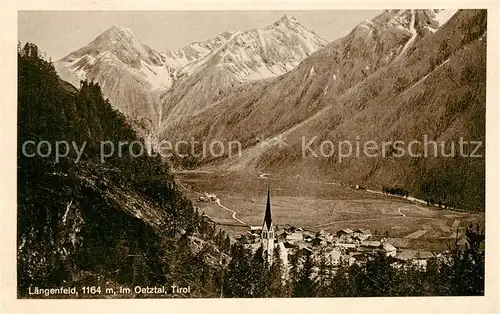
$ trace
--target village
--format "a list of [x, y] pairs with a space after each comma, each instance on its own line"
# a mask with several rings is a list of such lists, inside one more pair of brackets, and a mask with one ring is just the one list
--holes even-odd
[[[298, 227], [284, 226], [275, 228], [275, 232], [274, 245], [276, 249], [279, 245], [280, 257], [284, 265], [288, 264], [289, 256], [298, 253], [310, 253], [315, 264], [319, 265], [323, 259], [329, 265], [335, 267], [343, 266], [348, 267], [356, 264], [360, 265], [366, 261], [369, 257], [380, 253], [386, 256], [394, 257], [397, 265], [416, 265], [425, 269], [427, 265], [427, 261], [432, 258], [442, 258], [444, 254], [436, 254], [426, 251], [420, 251], [405, 249], [398, 249], [390, 243], [392, 239], [375, 235], [369, 230], [360, 228], [352, 229], [346, 228], [339, 230], [334, 234], [321, 230], [317, 232]], [[261, 245], [261, 227], [251, 226], [249, 230], [237, 239], [255, 252]]]
[[[279, 247], [279, 254], [282, 264], [289, 267], [290, 256], [297, 254], [300, 256], [311, 255], [313, 263], [317, 266], [324, 263], [334, 268], [349, 267], [355, 264], [361, 265], [375, 255], [380, 254], [394, 258], [393, 267], [417, 266], [425, 270], [430, 259], [444, 260], [447, 252], [436, 253], [425, 250], [410, 249], [401, 239], [391, 238], [387, 234], [383, 235], [365, 228], [343, 228], [333, 233], [323, 230], [316, 231], [290, 225], [273, 225], [271, 214], [270, 195], [267, 203], [263, 226], [248, 226], [247, 230], [234, 240], [242, 244], [254, 253], [262, 246], [269, 261], [273, 251]], [[218, 198], [214, 193], [206, 193], [198, 198], [197, 202], [217, 202]]]

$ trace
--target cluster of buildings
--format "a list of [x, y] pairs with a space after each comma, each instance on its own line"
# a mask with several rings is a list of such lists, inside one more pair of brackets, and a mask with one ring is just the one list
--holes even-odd
[[244, 244], [254, 252], [262, 245], [264, 257], [271, 265], [274, 249], [280, 246], [280, 257], [284, 265], [287, 265], [290, 254], [305, 253], [311, 255], [315, 264], [324, 263], [335, 267], [342, 266], [350, 266], [354, 264], [361, 264], [375, 254], [383, 254], [397, 259], [403, 264], [412, 264], [426, 267], [428, 259], [435, 257], [432, 253], [408, 250], [399, 250], [390, 243], [390, 239], [378, 236], [374, 236], [370, 230], [361, 228], [351, 229], [347, 228], [339, 230], [333, 234], [323, 230], [313, 231], [292, 226], [284, 226], [277, 228], [273, 227], [271, 212], [270, 195], [268, 191], [266, 208], [263, 226], [251, 226], [249, 230], [237, 240]]
[[217, 200], [217, 195], [212, 193], [209, 193], [205, 192], [204, 195], [198, 197], [197, 201], [200, 202], [216, 202]]
[[238, 240], [250, 247], [255, 251], [262, 245], [264, 249], [270, 248], [267, 257], [271, 262], [272, 251], [276, 246], [280, 246], [280, 252], [285, 251], [287, 257], [283, 260], [284, 264], [288, 259], [288, 255], [299, 253], [310, 253], [314, 261], [319, 263], [323, 261], [332, 266], [350, 266], [356, 263], [363, 263], [370, 254], [382, 253], [388, 256], [397, 257], [397, 249], [383, 238], [378, 240], [373, 239], [370, 230], [362, 229], [342, 229], [333, 234], [323, 230], [316, 232], [302, 228], [298, 228], [291, 226], [284, 226], [273, 231], [274, 235], [272, 241], [266, 228], [255, 227], [251, 227], [249, 231]]

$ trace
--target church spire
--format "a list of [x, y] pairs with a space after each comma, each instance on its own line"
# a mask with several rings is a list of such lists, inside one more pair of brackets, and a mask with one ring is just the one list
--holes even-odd
[[264, 223], [266, 226], [268, 231], [271, 227], [272, 219], [271, 214], [270, 195], [270, 189], [268, 185], [268, 191], [266, 207], [265, 215], [264, 219]]
[[267, 261], [268, 265], [271, 265], [273, 261], [274, 239], [275, 241], [274, 234], [274, 229], [272, 224], [271, 209], [270, 192], [270, 188], [268, 184], [268, 188], [266, 208], [262, 229], [261, 236], [261, 242], [263, 249], [263, 258]]

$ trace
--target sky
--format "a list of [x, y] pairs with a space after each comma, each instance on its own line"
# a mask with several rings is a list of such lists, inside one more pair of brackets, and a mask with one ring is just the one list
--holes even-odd
[[37, 44], [41, 50], [54, 60], [58, 60], [73, 51], [85, 46], [101, 33], [114, 25], [129, 28], [140, 41], [158, 51], [165, 51], [181, 48], [195, 41], [202, 41], [215, 37], [225, 31], [236, 31], [262, 27], [272, 24], [285, 14], [293, 16], [305, 27], [328, 40], [332, 41], [347, 34], [351, 29], [361, 21], [373, 18], [379, 12], [371, 10], [322, 10], [320, 11], [19, 11], [18, 18], [18, 38], [21, 43], [31, 42]]

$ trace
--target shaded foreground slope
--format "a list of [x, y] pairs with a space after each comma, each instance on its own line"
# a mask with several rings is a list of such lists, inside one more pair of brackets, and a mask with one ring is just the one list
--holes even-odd
[[[136, 141], [137, 137], [121, 114], [112, 108], [108, 101], [103, 99], [98, 85], [84, 83], [78, 91], [59, 79], [52, 64], [38, 58], [38, 48], [28, 43], [18, 54], [19, 73], [18, 90], [19, 121], [18, 138], [18, 296], [27, 297], [29, 287], [51, 288], [62, 286], [76, 286], [80, 290], [83, 285], [109, 287], [144, 285], [192, 285], [192, 297], [218, 295], [218, 287], [212, 284], [217, 278], [221, 264], [228, 256], [220, 250], [229, 251], [229, 239], [222, 233], [217, 234], [214, 226], [206, 222], [178, 190], [167, 165], [158, 159], [147, 157], [114, 156], [102, 164], [99, 160], [99, 141]], [[48, 157], [29, 157], [22, 151], [25, 141], [47, 141], [53, 144], [57, 141], [73, 142], [80, 147], [86, 142], [85, 152], [78, 162], [74, 152], [56, 162], [53, 153]], [[79, 295], [85, 297], [118, 297], [149, 296], [132, 294], [111, 295]]]

